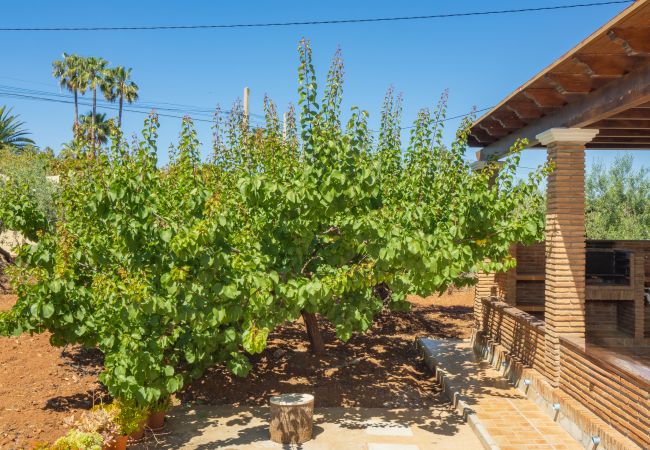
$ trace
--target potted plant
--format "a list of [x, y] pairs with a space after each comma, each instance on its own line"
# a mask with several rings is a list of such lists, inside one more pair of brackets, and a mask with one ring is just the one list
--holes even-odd
[[147, 421], [147, 425], [152, 431], [160, 430], [164, 428], [165, 418], [166, 411], [171, 407], [171, 397], [165, 397], [160, 400], [150, 407], [149, 411], [149, 415]]
[[125, 450], [127, 440], [127, 436], [123, 436], [121, 432], [120, 427], [117, 422], [117, 413], [116, 409], [112, 409], [102, 405], [100, 405], [85, 413], [75, 422], [74, 426], [80, 431], [90, 433], [97, 433], [102, 436], [103, 444], [103, 450]]
[[76, 429], [72, 429], [64, 436], [56, 440], [49, 450], [102, 450], [103, 441], [102, 436], [98, 433], [92, 432], [94, 433], [83, 432]]
[[144, 428], [147, 418], [147, 410], [133, 403], [116, 400], [114, 402], [106, 407], [107, 409], [115, 414], [115, 423], [119, 426], [121, 436], [127, 436], [132, 440], [140, 440], [144, 435]]

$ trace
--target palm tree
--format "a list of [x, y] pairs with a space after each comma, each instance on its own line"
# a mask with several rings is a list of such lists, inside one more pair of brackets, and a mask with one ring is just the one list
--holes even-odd
[[4, 147], [6, 146], [21, 149], [28, 145], [33, 145], [34, 141], [27, 137], [30, 133], [23, 128], [24, 122], [20, 121], [18, 116], [14, 115], [10, 115], [12, 109], [7, 109], [5, 105], [0, 108], [0, 147]]
[[118, 128], [121, 127], [123, 106], [124, 99], [129, 104], [138, 100], [138, 85], [131, 80], [131, 73], [132, 69], [119, 66], [107, 71], [105, 81], [102, 86], [102, 90], [106, 99], [112, 102], [119, 98]]
[[96, 101], [97, 103], [97, 89], [100, 88], [104, 79], [108, 62], [102, 58], [94, 57], [89, 57], [84, 59], [83, 70], [84, 79], [87, 83], [89, 88], [93, 93], [93, 100], [91, 120], [91, 136], [93, 137], [92, 142], [95, 143], [94, 135], [95, 121], [97, 114]]
[[53, 76], [59, 80], [61, 87], [65, 88], [74, 94], [75, 120], [75, 127], [79, 124], [78, 103], [78, 93], [84, 94], [88, 85], [84, 76], [83, 69], [84, 58], [74, 55], [63, 53], [63, 59], [52, 62], [53, 70]]
[[111, 120], [106, 120], [106, 113], [99, 113], [93, 114], [92, 112], [88, 112], [80, 117], [79, 131], [81, 135], [85, 137], [88, 141], [92, 143], [93, 148], [99, 145], [107, 143], [111, 130]]

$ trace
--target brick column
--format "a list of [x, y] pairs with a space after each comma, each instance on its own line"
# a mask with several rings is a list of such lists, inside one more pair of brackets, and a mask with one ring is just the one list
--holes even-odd
[[552, 385], [557, 387], [560, 377], [560, 335], [585, 340], [585, 267], [586, 263], [585, 224], [585, 190], [584, 186], [585, 166], [585, 144], [595, 137], [599, 130], [554, 128], [536, 136], [541, 144], [547, 147], [547, 160], [555, 166], [547, 181], [547, 205], [545, 238], [546, 242], [545, 293], [545, 358], [546, 372]]

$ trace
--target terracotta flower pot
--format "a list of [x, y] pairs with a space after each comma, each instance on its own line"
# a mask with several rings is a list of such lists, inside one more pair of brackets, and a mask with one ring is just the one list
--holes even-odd
[[127, 446], [128, 436], [119, 436], [115, 442], [114, 446], [114, 450], [126, 450]]
[[145, 429], [144, 429], [146, 421], [143, 420], [140, 424], [139, 428], [135, 431], [130, 434], [129, 436], [130, 440], [137, 441], [141, 440], [144, 436], [145, 432]]
[[128, 436], [119, 436], [109, 445], [104, 446], [102, 450], [126, 450], [127, 446]]
[[164, 428], [165, 418], [165, 411], [158, 411], [156, 412], [152, 412], [149, 416], [147, 421], [147, 425], [151, 430], [155, 431], [160, 430]]

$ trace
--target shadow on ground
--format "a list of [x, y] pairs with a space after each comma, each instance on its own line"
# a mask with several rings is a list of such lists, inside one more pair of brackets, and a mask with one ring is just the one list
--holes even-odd
[[188, 449], [196, 450], [219, 449], [290, 448], [365, 449], [369, 439], [374, 437], [365, 432], [369, 427], [373, 429], [410, 429], [414, 439], [433, 443], [437, 439], [454, 436], [467, 428], [461, 417], [451, 412], [448, 406], [423, 409], [340, 408], [317, 408], [314, 418], [313, 440], [302, 446], [284, 446], [270, 442], [268, 426], [269, 414], [268, 408], [236, 408], [225, 406], [193, 405], [176, 407], [169, 415], [165, 431], [155, 434], [149, 432], [144, 441], [132, 448], [136, 450], [153, 449]]

